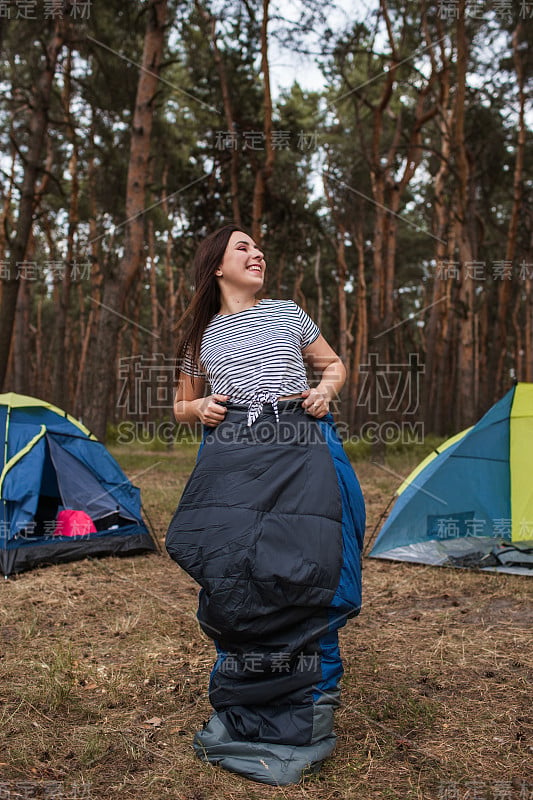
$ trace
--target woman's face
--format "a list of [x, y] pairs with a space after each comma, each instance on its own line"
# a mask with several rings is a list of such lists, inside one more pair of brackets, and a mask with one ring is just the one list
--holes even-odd
[[221, 285], [236, 288], [252, 288], [256, 292], [263, 286], [266, 264], [262, 252], [248, 235], [239, 231], [232, 233], [227, 245], [222, 262], [215, 273]]

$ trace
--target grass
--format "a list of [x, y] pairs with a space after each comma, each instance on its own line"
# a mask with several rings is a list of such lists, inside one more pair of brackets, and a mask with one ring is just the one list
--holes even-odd
[[[344, 665], [343, 700], [336, 717], [337, 749], [320, 774], [298, 785], [278, 789], [253, 783], [197, 761], [190, 746], [194, 732], [211, 713], [205, 690], [213, 660], [213, 644], [200, 632], [196, 620], [197, 587], [164, 554], [125, 559], [90, 560], [28, 572], [2, 584], [0, 592], [0, 797], [27, 797], [158, 800], [264, 800], [378, 800], [533, 800], [533, 716], [530, 699], [533, 672], [531, 640], [531, 579], [365, 559], [364, 574], [364, 607], [360, 616], [340, 631]], [[196, 447], [188, 446], [171, 451], [117, 448], [113, 452], [142, 491], [143, 500], [160, 542], [196, 456]], [[385, 466], [357, 460], [356, 467], [366, 495], [370, 532], [400, 480], [414, 466], [412, 453], [390, 453]]]

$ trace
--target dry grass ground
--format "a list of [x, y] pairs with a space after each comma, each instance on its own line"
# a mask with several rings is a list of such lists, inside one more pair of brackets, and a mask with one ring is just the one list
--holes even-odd
[[[337, 715], [338, 748], [319, 775], [298, 786], [278, 789], [253, 783], [197, 761], [190, 746], [193, 733], [210, 714], [206, 686], [214, 649], [196, 625], [196, 585], [163, 554], [133, 558], [86, 561], [36, 570], [3, 583], [0, 607], [0, 798], [25, 797], [158, 800], [173, 798], [181, 800], [282, 800], [332, 800], [370, 798], [452, 800], [533, 800], [532, 617], [532, 579], [365, 560], [363, 612], [341, 632], [344, 661], [343, 704]], [[193, 447], [177, 453], [115, 452], [121, 463], [142, 489], [144, 501], [160, 540], [194, 460]], [[358, 464], [357, 469], [367, 499], [370, 531], [398, 480], [372, 464]], [[394, 471], [407, 473], [407, 465], [397, 462]]]

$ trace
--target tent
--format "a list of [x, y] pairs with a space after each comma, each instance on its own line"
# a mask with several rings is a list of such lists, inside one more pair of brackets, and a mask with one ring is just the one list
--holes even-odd
[[133, 554], [157, 549], [142, 517], [139, 490], [132, 485], [112, 456], [85, 426], [58, 408], [36, 398], [9, 393], [0, 395], [0, 569], [5, 576], [44, 564], [57, 563], [92, 556]]
[[408, 477], [397, 490], [397, 499], [370, 552], [370, 557], [448, 566], [469, 567], [533, 575], [533, 384], [518, 383], [472, 427], [450, 438], [425, 459]]

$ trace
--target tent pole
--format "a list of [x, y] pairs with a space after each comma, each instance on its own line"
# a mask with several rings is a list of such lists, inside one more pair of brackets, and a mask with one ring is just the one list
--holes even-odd
[[375, 526], [369, 539], [365, 542], [363, 550], [363, 555], [367, 556], [376, 538], [378, 530], [382, 522], [386, 517], [391, 506], [397, 496], [395, 492], [391, 497], [386, 507], [382, 512]]
[[155, 530], [151, 520], [144, 505], [141, 502], [141, 509], [143, 513], [146, 517], [150, 531], [151, 537], [155, 544], [159, 554], [163, 555], [163, 549], [160, 543], [155, 534]]

